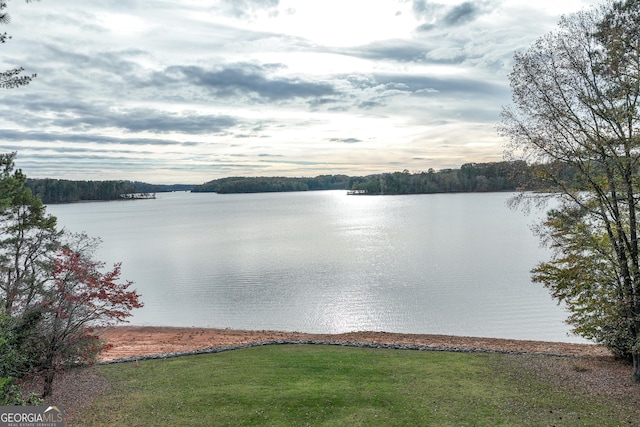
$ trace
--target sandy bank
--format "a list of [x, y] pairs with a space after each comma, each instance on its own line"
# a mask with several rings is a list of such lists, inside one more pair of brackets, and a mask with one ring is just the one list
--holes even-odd
[[342, 341], [363, 343], [420, 345], [438, 347], [465, 348], [571, 355], [580, 356], [607, 356], [611, 354], [604, 348], [596, 345], [552, 342], [451, 336], [419, 334], [409, 334], [378, 332], [353, 332], [341, 334], [312, 334], [293, 332], [265, 331], [252, 331], [225, 329], [141, 326], [117, 326], [102, 331], [102, 337], [112, 345], [111, 349], [102, 353], [101, 360], [112, 360], [120, 358], [189, 351], [213, 347], [233, 346], [258, 342], [277, 340], [297, 340]]

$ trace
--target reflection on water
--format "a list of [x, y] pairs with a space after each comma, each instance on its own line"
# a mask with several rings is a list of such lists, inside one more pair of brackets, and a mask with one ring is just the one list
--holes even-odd
[[534, 219], [505, 207], [509, 193], [396, 196], [347, 196], [345, 191], [228, 195], [179, 193], [162, 194], [155, 200], [57, 205], [48, 208], [66, 228], [104, 238], [100, 256], [108, 262], [123, 261], [123, 278], [135, 281], [146, 305], [135, 313], [132, 324], [223, 327], [333, 333], [360, 330], [382, 330], [391, 332], [428, 333], [565, 341], [581, 341], [567, 334], [566, 313], [551, 300], [545, 289], [530, 282], [529, 270], [548, 256], [528, 229]]

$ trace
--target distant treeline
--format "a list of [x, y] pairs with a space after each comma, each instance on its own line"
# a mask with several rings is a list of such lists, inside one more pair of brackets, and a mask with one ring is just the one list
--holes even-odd
[[97, 200], [112, 200], [151, 197], [153, 193], [175, 191], [214, 192], [222, 194], [235, 193], [283, 192], [325, 190], [348, 190], [353, 194], [375, 195], [380, 194], [413, 194], [436, 193], [513, 191], [524, 189], [534, 191], [554, 191], [554, 183], [544, 179], [552, 168], [554, 176], [562, 176], [563, 182], [576, 186], [574, 178], [575, 172], [567, 166], [559, 163], [529, 166], [523, 161], [487, 163], [467, 163], [459, 169], [428, 170], [423, 172], [411, 173], [407, 170], [400, 172], [385, 173], [358, 177], [350, 177], [346, 175], [323, 175], [312, 178], [268, 177], [231, 177], [213, 180], [200, 185], [158, 185], [128, 181], [77, 181], [53, 179], [28, 179], [27, 186], [47, 204]]
[[353, 179], [345, 175], [322, 175], [314, 178], [265, 177], [231, 177], [214, 180], [195, 187], [191, 190], [194, 192], [215, 192], [220, 194], [231, 193], [285, 192], [296, 191], [304, 191], [345, 189], [349, 189]]
[[556, 191], [558, 187], [557, 183], [550, 179], [551, 176], [561, 177], [563, 184], [575, 188], [579, 186], [576, 180], [576, 171], [569, 166], [558, 162], [546, 164], [527, 165], [525, 161], [505, 161], [488, 163], [469, 163], [462, 165], [460, 169], [445, 169], [438, 171], [431, 169], [425, 172], [413, 173], [406, 171], [371, 175], [354, 181], [350, 189], [353, 194], [417, 194], [440, 193], [473, 192], [492, 192], [525, 190], [530, 191]]
[[193, 192], [244, 193], [323, 190], [338, 189], [349, 190], [354, 194], [414, 194], [437, 193], [514, 191], [522, 189], [537, 191], [553, 191], [554, 183], [544, 180], [545, 171], [550, 168], [563, 168], [564, 174], [570, 177], [575, 175], [570, 169], [558, 164], [529, 166], [523, 161], [506, 161], [489, 163], [467, 163], [459, 169], [445, 169], [438, 171], [431, 169], [425, 172], [411, 173], [407, 170], [400, 172], [378, 174], [361, 177], [351, 177], [344, 175], [324, 175], [313, 178], [263, 177], [233, 177], [214, 180], [193, 188]]
[[[425, 172], [411, 173], [407, 170], [399, 172], [371, 175], [355, 181], [350, 189], [356, 194], [413, 194], [436, 193], [513, 191], [531, 185], [534, 181], [534, 174], [531, 168], [527, 166], [525, 162], [472, 163], [465, 164], [459, 169], [444, 169], [436, 172], [432, 168]], [[532, 185], [540, 190], [541, 185]]]
[[172, 184], [168, 185], [156, 184], [152, 184], [141, 182], [136, 181], [131, 183], [137, 193], [160, 193], [164, 192], [185, 191], [191, 191], [195, 185], [191, 184]]
[[190, 191], [193, 185], [157, 185], [123, 180], [117, 181], [80, 181], [44, 178], [46, 179], [27, 179], [26, 186], [31, 189], [33, 194], [39, 196], [45, 204], [80, 202], [84, 201], [100, 201], [141, 198], [151, 198], [155, 192], [180, 191]]

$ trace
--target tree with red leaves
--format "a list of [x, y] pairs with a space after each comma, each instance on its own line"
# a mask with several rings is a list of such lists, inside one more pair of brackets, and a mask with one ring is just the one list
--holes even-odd
[[43, 397], [50, 394], [55, 373], [61, 368], [93, 361], [104, 346], [94, 329], [124, 321], [135, 308], [142, 307], [139, 294], [130, 289], [132, 282], [120, 282], [120, 264], [115, 264], [111, 270], [103, 272], [105, 265], [92, 257], [100, 241], [82, 234], [76, 235], [57, 230], [55, 217], [48, 215], [39, 198], [32, 195], [24, 185], [26, 178], [20, 170], [14, 171], [14, 154], [0, 155], [0, 318], [10, 318], [10, 330], [0, 331], [0, 358], [20, 361], [9, 366], [0, 362], [0, 403], [14, 389], [16, 379], [29, 372], [42, 377], [44, 381]]
[[[120, 264], [115, 264], [112, 270], [102, 273], [104, 263], [95, 261], [88, 249], [95, 245], [83, 245], [84, 249], [75, 250], [67, 246], [60, 248], [52, 266], [51, 277], [51, 284], [42, 305], [42, 319], [37, 329], [41, 339], [42, 348], [39, 368], [44, 378], [44, 397], [50, 394], [55, 372], [62, 367], [80, 363], [93, 362], [98, 354], [105, 346], [95, 331], [95, 327], [106, 327], [125, 320], [129, 316], [132, 309], [142, 307], [139, 293], [130, 289], [132, 282], [119, 283], [121, 271]], [[78, 242], [85, 242], [88, 238], [84, 235], [78, 235]]]

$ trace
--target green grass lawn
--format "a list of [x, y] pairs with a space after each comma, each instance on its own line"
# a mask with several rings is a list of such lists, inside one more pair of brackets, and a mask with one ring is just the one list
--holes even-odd
[[409, 351], [309, 345], [281, 345], [249, 348], [210, 355], [189, 356], [171, 359], [102, 366], [97, 368], [112, 384], [111, 390], [75, 419], [72, 426], [173, 426], [262, 425], [291, 426], [306, 425], [351, 426], [610, 426], [635, 425], [637, 408], [625, 412], [596, 397], [519, 374], [511, 356], [499, 355]]

